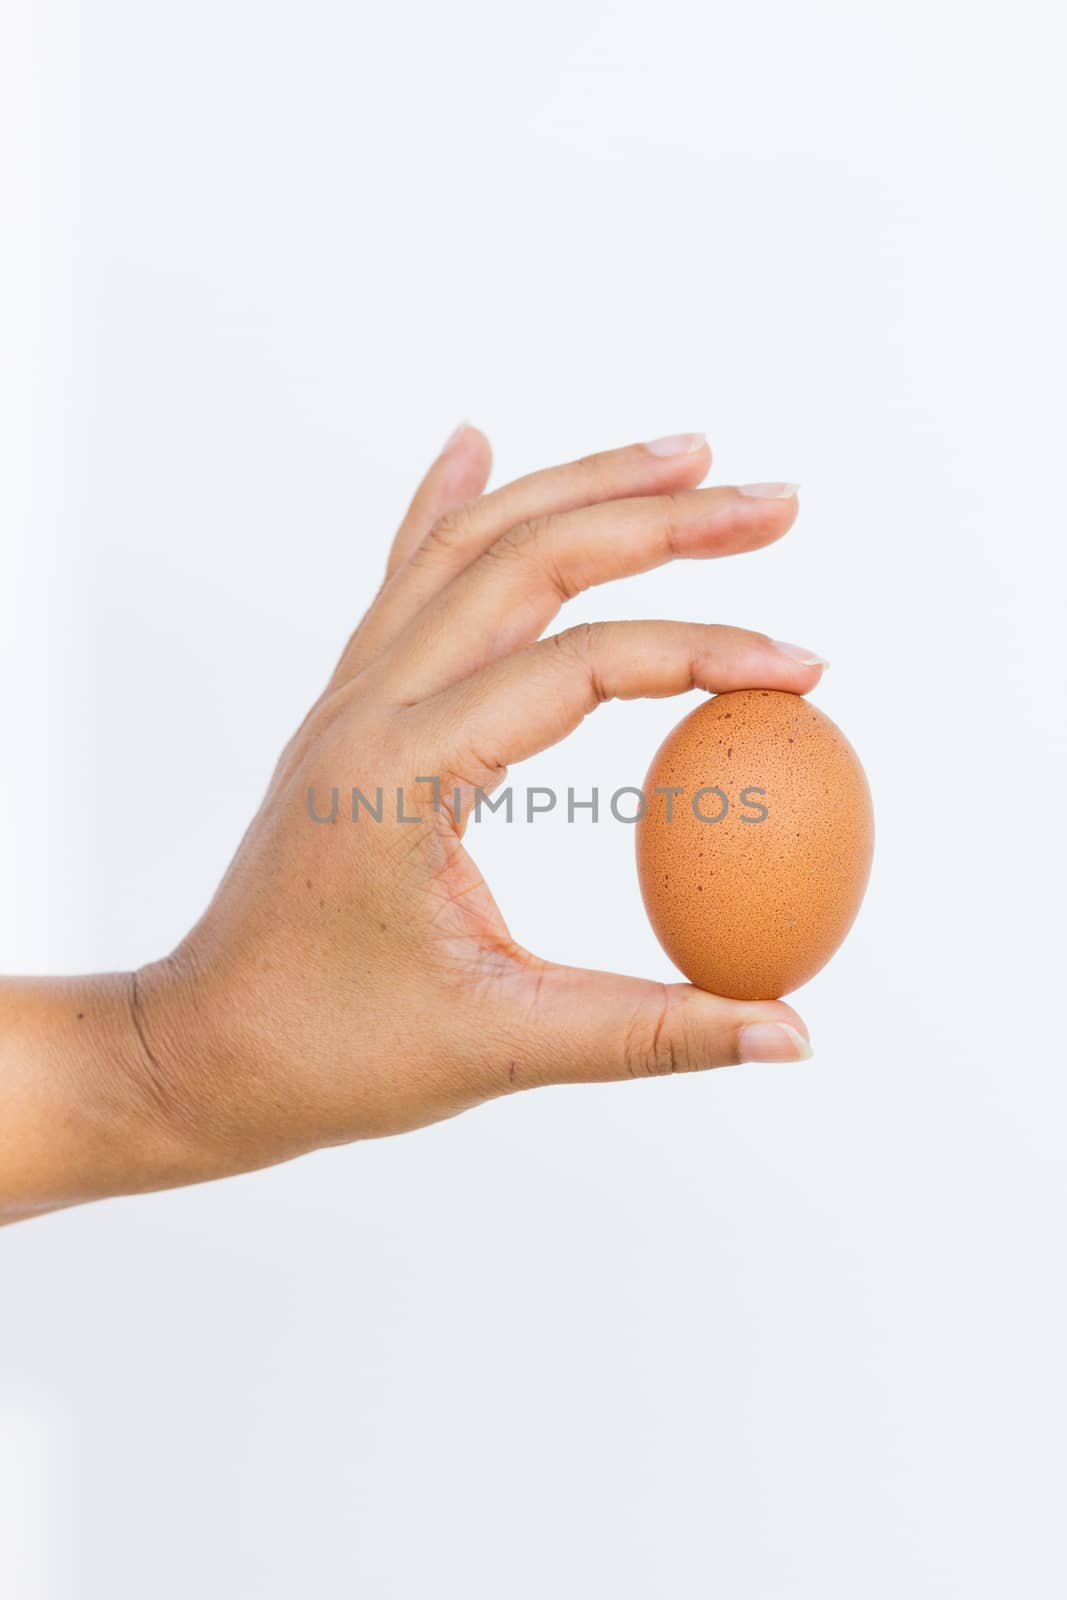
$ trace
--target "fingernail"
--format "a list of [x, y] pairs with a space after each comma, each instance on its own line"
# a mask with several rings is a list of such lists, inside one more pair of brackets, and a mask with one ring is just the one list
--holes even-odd
[[792, 660], [804, 666], [819, 666], [826, 670], [830, 664], [828, 660], [806, 647], [779, 640], [771, 640], [774, 647], [781, 653]]
[[738, 1058], [741, 1063], [798, 1061], [810, 1058], [813, 1052], [809, 1043], [800, 1032], [788, 1023], [767, 1023], [748, 1024], [741, 1028], [738, 1037]]
[[794, 497], [799, 489], [799, 485], [792, 483], [757, 483], [738, 486], [737, 492], [747, 497], [763, 499], [782, 499]]
[[440, 454], [445, 454], [459, 438], [471, 425], [467, 420], [463, 420], [453, 431], [449, 436], [442, 448]]
[[690, 433], [663, 437], [645, 443], [644, 448], [650, 453], [658, 457], [682, 456], [695, 453], [706, 445], [706, 436], [702, 433]]

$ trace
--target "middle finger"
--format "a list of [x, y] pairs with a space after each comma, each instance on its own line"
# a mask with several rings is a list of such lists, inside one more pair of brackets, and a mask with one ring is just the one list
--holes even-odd
[[758, 548], [784, 535], [798, 511], [794, 485], [771, 484], [707, 489], [614, 502], [538, 519], [516, 528], [495, 543], [417, 615], [377, 664], [387, 698], [404, 703], [418, 701], [538, 638], [566, 600], [592, 586], [654, 568], [674, 559], [715, 557]]

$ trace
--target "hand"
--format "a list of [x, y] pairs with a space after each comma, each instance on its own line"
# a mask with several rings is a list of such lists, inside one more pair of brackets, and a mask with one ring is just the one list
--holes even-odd
[[[761, 687], [806, 693], [821, 672], [758, 634], [705, 624], [630, 622], [578, 627], [537, 642], [564, 602], [583, 589], [679, 558], [720, 556], [757, 548], [785, 534], [798, 509], [789, 486], [697, 489], [711, 458], [699, 436], [627, 448], [532, 475], [483, 496], [490, 454], [484, 436], [470, 427], [460, 429], [428, 472], [395, 539], [383, 588], [342, 655], [332, 680], [283, 754], [270, 789], [207, 913], [173, 955], [135, 975], [134, 1012], [154, 1105], [187, 1139], [192, 1177], [264, 1165], [320, 1146], [415, 1128], [510, 1091], [551, 1083], [616, 1079], [808, 1054], [803, 1024], [787, 1004], [723, 1000], [700, 990], [553, 965], [518, 947], [462, 841], [465, 816], [453, 818], [450, 794], [499, 786], [509, 765], [558, 742], [604, 699]], [[383, 821], [350, 819], [353, 786], [373, 804], [381, 788]], [[330, 815], [332, 790], [339, 794], [336, 821], [316, 824], [308, 813], [309, 790], [319, 815]], [[415, 824], [397, 822], [393, 800], [399, 787]], [[441, 808], [434, 807], [428, 775], [440, 777]]]
[[[785, 1003], [722, 1000], [685, 984], [667, 985], [553, 965], [518, 947], [461, 841], [473, 790], [498, 787], [509, 765], [560, 740], [604, 699], [760, 687], [806, 693], [820, 677], [819, 658], [751, 632], [699, 624], [632, 622], [578, 627], [537, 642], [564, 602], [582, 589], [678, 558], [716, 556], [757, 548], [784, 534], [797, 513], [790, 486], [697, 489], [710, 458], [696, 435], [623, 449], [536, 474], [486, 495], [489, 445], [474, 428], [461, 428], [428, 472], [395, 540], [383, 589], [349, 643], [328, 687], [284, 751], [266, 797], [207, 913], [172, 955], [137, 972], [80, 979], [0, 979], [0, 1222], [106, 1195], [179, 1185], [265, 1165], [321, 1146], [411, 1129], [511, 1091], [541, 1084], [637, 1077], [748, 1060], [791, 1060], [809, 1054], [803, 1023]], [[348, 820], [351, 789], [383, 799], [382, 821]], [[411, 823], [399, 821], [392, 803], [399, 788]]]

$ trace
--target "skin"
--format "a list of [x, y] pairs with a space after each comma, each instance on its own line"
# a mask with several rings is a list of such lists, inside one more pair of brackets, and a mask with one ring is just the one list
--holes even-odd
[[[479, 430], [459, 428], [421, 483], [392, 546], [384, 585], [345, 649], [331, 680], [282, 754], [268, 792], [207, 912], [172, 954], [135, 972], [73, 979], [0, 979], [0, 1217], [7, 1221], [92, 1199], [190, 1183], [266, 1166], [324, 1146], [402, 1132], [464, 1111], [496, 1096], [545, 1084], [615, 1080], [757, 1060], [797, 1060], [810, 1053], [804, 1023], [786, 1003], [728, 1001], [693, 988], [553, 965], [517, 945], [462, 841], [464, 826], [418, 777], [440, 774], [442, 797], [500, 786], [510, 765], [561, 740], [605, 699], [762, 687], [805, 694], [820, 678], [819, 658], [754, 633], [709, 624], [651, 621], [587, 625], [540, 638], [568, 598], [587, 588], [677, 559], [715, 557], [759, 548], [788, 532], [798, 507], [787, 486], [699, 488], [711, 458], [700, 436], [624, 448], [534, 474], [486, 494], [490, 448]], [[351, 822], [344, 803], [353, 784], [370, 796], [404, 786], [405, 810], [418, 824]], [[335, 785], [342, 795], [337, 822], [313, 824], [306, 807], [309, 787], [323, 816]]]

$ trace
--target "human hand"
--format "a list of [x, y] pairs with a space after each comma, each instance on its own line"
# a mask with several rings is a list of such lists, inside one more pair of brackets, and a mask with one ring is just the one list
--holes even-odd
[[[758, 548], [786, 533], [798, 509], [790, 485], [698, 489], [711, 457], [699, 435], [625, 448], [532, 475], [485, 495], [490, 447], [477, 429], [458, 429], [425, 478], [394, 541], [385, 583], [342, 655], [333, 678], [282, 755], [264, 801], [205, 916], [172, 955], [133, 975], [133, 1010], [153, 1107], [184, 1141], [190, 1180], [264, 1165], [321, 1146], [416, 1128], [504, 1093], [544, 1084], [619, 1079], [754, 1060], [793, 1060], [809, 1053], [803, 1023], [786, 1003], [729, 1001], [696, 989], [553, 965], [518, 946], [462, 841], [468, 806], [456, 821], [450, 796], [498, 787], [509, 766], [559, 741], [603, 700], [758, 687], [805, 693], [819, 680], [819, 658], [758, 634], [721, 626], [663, 621], [602, 623], [539, 639], [566, 600], [586, 588], [679, 558], [720, 556]], [[353, 786], [371, 801], [383, 790], [382, 821], [352, 820], [346, 804]], [[309, 816], [309, 790], [319, 815], [329, 814], [331, 790], [340, 794], [337, 819], [323, 825]], [[399, 788], [414, 824], [398, 821], [391, 800]], [[440, 778], [438, 809], [427, 776]]]

